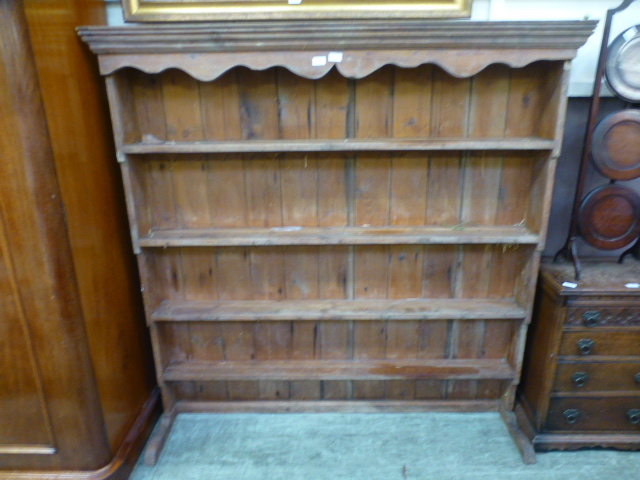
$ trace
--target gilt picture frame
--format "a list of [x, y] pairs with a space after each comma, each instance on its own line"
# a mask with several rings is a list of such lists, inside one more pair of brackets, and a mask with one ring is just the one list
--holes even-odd
[[462, 18], [471, 16], [472, 0], [122, 0], [125, 22], [161, 22], [239, 20], [342, 19], [432, 18]]

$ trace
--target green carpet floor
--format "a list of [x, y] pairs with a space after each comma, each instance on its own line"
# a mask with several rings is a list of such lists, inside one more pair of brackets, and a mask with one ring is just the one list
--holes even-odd
[[603, 450], [539, 453], [536, 465], [524, 465], [498, 413], [451, 414], [447, 413], [420, 413], [400, 414], [182, 414], [178, 416], [157, 465], [149, 468], [139, 462], [131, 476], [132, 480], [355, 480], [433, 480], [640, 480], [640, 453]]

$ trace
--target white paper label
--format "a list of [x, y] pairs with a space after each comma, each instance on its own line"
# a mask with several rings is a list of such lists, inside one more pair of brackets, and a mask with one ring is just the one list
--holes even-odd
[[325, 56], [314, 56], [312, 59], [312, 66], [323, 66], [327, 64], [327, 57]]
[[564, 287], [571, 288], [575, 288], [579, 285], [577, 283], [567, 282], [563, 282], [562, 285]]
[[341, 52], [330, 52], [328, 55], [328, 61], [331, 62], [336, 63], [340, 63], [343, 59], [343, 53]]
[[626, 286], [624, 287], [631, 289], [636, 289], [640, 288], [640, 283], [628, 283], [624, 285]]
[[288, 0], [288, 4], [291, 5], [298, 5], [302, 3], [302, 0]]

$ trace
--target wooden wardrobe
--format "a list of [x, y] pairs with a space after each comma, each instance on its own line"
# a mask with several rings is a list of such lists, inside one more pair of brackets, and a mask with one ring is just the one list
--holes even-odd
[[541, 250], [544, 244], [556, 162], [562, 136], [570, 60], [592, 31], [594, 22], [446, 22], [395, 20], [354, 22], [280, 21], [80, 29], [80, 34], [98, 56], [108, 90], [117, 149], [127, 201], [133, 248], [137, 254], [165, 411], [164, 424], [149, 453], [151, 463], [176, 413], [199, 411], [370, 411], [435, 410], [482, 411], [502, 409], [510, 425]]
[[25, 2], [11, 0], [0, 3], [0, 456], [0, 479], [123, 479], [127, 478], [160, 412], [159, 396], [154, 384], [152, 360], [133, 257], [128, 246], [128, 230], [117, 167], [113, 168], [108, 113], [93, 60], [73, 30], [77, 23], [104, 20], [104, 5], [71, 0]]

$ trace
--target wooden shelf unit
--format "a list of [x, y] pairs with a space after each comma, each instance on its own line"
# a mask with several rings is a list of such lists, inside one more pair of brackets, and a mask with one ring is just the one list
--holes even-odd
[[[146, 308], [166, 414], [148, 461], [153, 462], [176, 412], [238, 408], [299, 409], [302, 401], [314, 408], [425, 408], [457, 410], [500, 409], [511, 419], [540, 253], [544, 243], [556, 160], [559, 154], [570, 59], [592, 31], [594, 22], [446, 23], [411, 20], [385, 22], [294, 22], [272, 37], [273, 24], [233, 22], [206, 26], [154, 26], [80, 30], [81, 35], [98, 55], [108, 90], [135, 251], [138, 255]], [[314, 68], [311, 58], [339, 50], [343, 61]]]

